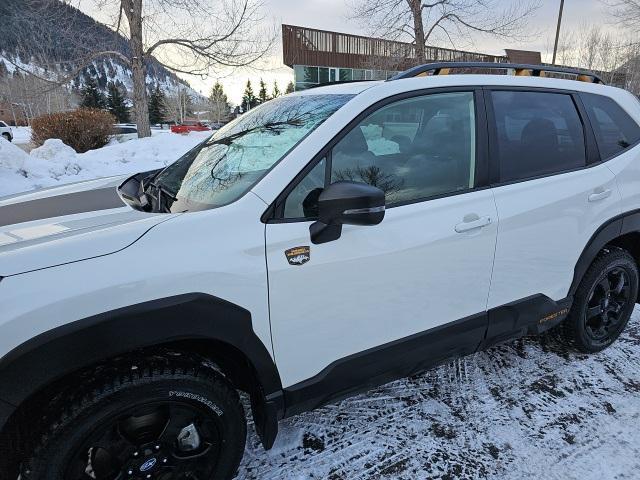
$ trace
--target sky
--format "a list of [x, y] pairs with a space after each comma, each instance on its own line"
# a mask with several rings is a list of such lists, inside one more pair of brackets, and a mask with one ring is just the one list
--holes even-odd
[[[265, 22], [279, 31], [282, 23], [355, 34], [368, 34], [366, 28], [349, 18], [348, 0], [263, 0], [264, 4]], [[287, 83], [293, 79], [293, 71], [282, 64], [282, 46], [279, 37], [267, 62], [258, 70], [254, 69], [233, 71], [223, 70], [214, 71], [204, 78], [181, 75], [200, 93], [207, 95], [215, 82], [220, 81], [231, 102], [235, 104], [239, 104], [248, 78], [252, 81], [254, 92], [257, 92], [260, 78], [264, 79], [270, 92], [274, 81], [278, 82], [280, 90], [284, 91]], [[491, 54], [504, 55], [504, 48], [511, 48], [541, 51], [544, 59], [549, 55], [553, 44], [560, 0], [537, 0], [541, 7], [528, 20], [531, 37], [522, 43], [493, 38], [475, 38], [472, 47], [464, 49]], [[606, 28], [612, 28], [601, 0], [565, 0], [562, 31], [571, 31], [586, 23], [604, 24]], [[497, 0], [496, 3], [506, 9], [517, 0]], [[86, 12], [100, 20], [99, 13], [88, 9]]]

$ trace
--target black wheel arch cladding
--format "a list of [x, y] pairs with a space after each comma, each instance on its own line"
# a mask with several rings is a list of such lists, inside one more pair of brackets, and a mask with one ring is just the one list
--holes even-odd
[[0, 410], [0, 431], [10, 414], [8, 405], [17, 406], [46, 387], [74, 373], [118, 356], [141, 349], [168, 344], [188, 344], [195, 341], [205, 351], [208, 345], [219, 345], [238, 356], [230, 363], [236, 370], [252, 377], [244, 386], [249, 387], [257, 431], [267, 449], [271, 447], [277, 433], [277, 422], [283, 412], [280, 377], [269, 351], [254, 332], [249, 311], [237, 305], [204, 293], [191, 293], [146, 302], [104, 313], [70, 323], [36, 336], [8, 353], [0, 361], [0, 405], [8, 407]]
[[[584, 248], [575, 266], [573, 280], [569, 290], [569, 295], [574, 295], [577, 290], [582, 279], [593, 262], [597, 258], [599, 253], [608, 245], [618, 246], [628, 251], [635, 259], [640, 266], [640, 210], [634, 210], [619, 215], [610, 219], [597, 229]], [[638, 301], [640, 304], [640, 297]]]

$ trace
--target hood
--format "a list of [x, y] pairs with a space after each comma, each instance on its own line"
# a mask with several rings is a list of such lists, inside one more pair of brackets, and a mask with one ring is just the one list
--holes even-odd
[[132, 208], [119, 196], [117, 188], [127, 177], [111, 177], [0, 198], [0, 277], [8, 276], [112, 253], [123, 249], [132, 244], [154, 226], [176, 215], [142, 212]]

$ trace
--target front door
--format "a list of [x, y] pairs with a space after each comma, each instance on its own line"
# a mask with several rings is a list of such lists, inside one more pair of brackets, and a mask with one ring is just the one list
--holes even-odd
[[[327, 379], [339, 370], [348, 383], [356, 384], [393, 369], [399, 372], [418, 357], [440, 357], [472, 351], [483, 337], [486, 327], [485, 314], [497, 231], [497, 219], [492, 190], [475, 188], [477, 128], [474, 92], [451, 92], [416, 96], [391, 102], [367, 115], [320, 157], [277, 209], [279, 218], [266, 225], [266, 248], [269, 282], [269, 295], [274, 353], [285, 388], [315, 377]], [[386, 192], [387, 211], [384, 221], [376, 227], [345, 226], [339, 240], [318, 245], [310, 242], [309, 228], [317, 214], [316, 197], [327, 181], [357, 180], [377, 186]], [[364, 354], [367, 359], [362, 370], [344, 368]]]

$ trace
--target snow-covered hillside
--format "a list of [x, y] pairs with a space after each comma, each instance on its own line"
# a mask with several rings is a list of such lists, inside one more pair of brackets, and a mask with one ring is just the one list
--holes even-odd
[[[111, 82], [124, 86], [127, 92], [132, 92], [133, 88], [132, 73], [131, 69], [120, 62], [109, 58], [105, 58], [100, 60], [96, 60], [87, 65], [78, 77], [66, 85], [67, 90], [79, 90], [85, 87], [87, 75], [98, 80], [98, 88], [106, 94], [106, 85]], [[12, 56], [4, 51], [0, 50], [0, 62], [5, 66], [8, 73], [12, 74], [30, 72], [40, 77], [55, 81], [67, 76], [63, 66], [59, 65], [52, 69], [44, 69], [34, 59], [25, 60], [17, 56]], [[166, 95], [174, 95], [180, 92], [188, 95], [193, 99], [201, 99], [202, 95], [172, 74], [160, 67], [151, 69], [146, 78], [146, 83], [150, 86], [158, 85]]]
[[[212, 132], [191, 133], [187, 135], [178, 135], [165, 131], [154, 131], [154, 136], [150, 138], [133, 140], [123, 143], [114, 142], [103, 148], [80, 154], [56, 139], [48, 140], [43, 146], [32, 150], [29, 155], [17, 146], [0, 137], [0, 197], [29, 190], [96, 178], [117, 175], [134, 173], [163, 167], [174, 161], [196, 145], [210, 136]], [[20, 141], [27, 139], [26, 130], [20, 131]]]

